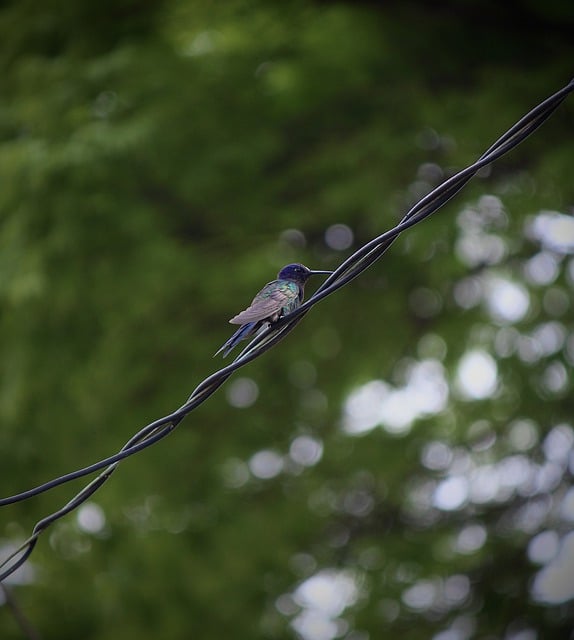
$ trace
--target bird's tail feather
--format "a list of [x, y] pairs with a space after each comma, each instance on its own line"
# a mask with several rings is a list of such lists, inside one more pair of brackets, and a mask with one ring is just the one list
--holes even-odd
[[261, 321], [255, 322], [248, 323], [239, 328], [220, 348], [214, 355], [214, 357], [223, 352], [223, 357], [226, 357], [229, 352], [241, 341], [256, 333], [263, 323]]

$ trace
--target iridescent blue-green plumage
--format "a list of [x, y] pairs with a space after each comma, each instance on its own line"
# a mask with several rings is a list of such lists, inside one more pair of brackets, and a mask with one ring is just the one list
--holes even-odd
[[329, 274], [331, 271], [313, 271], [300, 264], [291, 264], [281, 269], [276, 280], [268, 283], [255, 296], [248, 308], [232, 318], [229, 322], [233, 324], [241, 325], [240, 329], [233, 334], [216, 353], [216, 355], [223, 351], [224, 357], [235, 347], [237, 343], [252, 336], [266, 323], [272, 323], [295, 310], [303, 300], [305, 283], [312, 274]]

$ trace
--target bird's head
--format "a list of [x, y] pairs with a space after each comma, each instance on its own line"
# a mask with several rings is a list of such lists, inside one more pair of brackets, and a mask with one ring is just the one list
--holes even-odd
[[289, 280], [301, 285], [304, 285], [305, 283], [311, 275], [320, 274], [331, 274], [331, 271], [317, 270], [312, 270], [301, 264], [297, 263], [293, 263], [285, 266], [280, 271], [278, 275], [278, 279]]

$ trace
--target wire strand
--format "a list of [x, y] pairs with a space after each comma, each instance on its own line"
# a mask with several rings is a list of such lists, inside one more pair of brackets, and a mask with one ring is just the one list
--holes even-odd
[[0, 581], [4, 580], [21, 566], [32, 553], [40, 535], [52, 524], [77, 508], [102, 487], [116, 469], [121, 461], [149, 447], [171, 434], [187, 415], [211, 396], [233, 373], [270, 349], [289, 334], [314, 305], [346, 285], [381, 258], [398, 236], [433, 214], [460, 191], [477, 172], [514, 148], [542, 125], [562, 102], [574, 89], [574, 79], [565, 86], [532, 109], [499, 138], [473, 163], [446, 180], [415, 204], [404, 216], [399, 224], [365, 244], [339, 265], [310, 298], [294, 311], [263, 330], [247, 345], [231, 363], [206, 378], [194, 390], [183, 405], [173, 412], [148, 424], [133, 435], [117, 453], [88, 466], [63, 475], [23, 492], [0, 499], [0, 507], [26, 500], [66, 483], [102, 470], [100, 474], [90, 482], [65, 505], [37, 522], [29, 538], [0, 563]]

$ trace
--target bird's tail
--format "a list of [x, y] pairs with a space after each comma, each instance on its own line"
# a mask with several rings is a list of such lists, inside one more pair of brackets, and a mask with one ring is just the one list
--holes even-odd
[[227, 355], [239, 342], [248, 338], [252, 335], [256, 333], [263, 323], [260, 321], [248, 323], [242, 326], [226, 341], [214, 355], [214, 357], [223, 352], [223, 357], [226, 357]]

